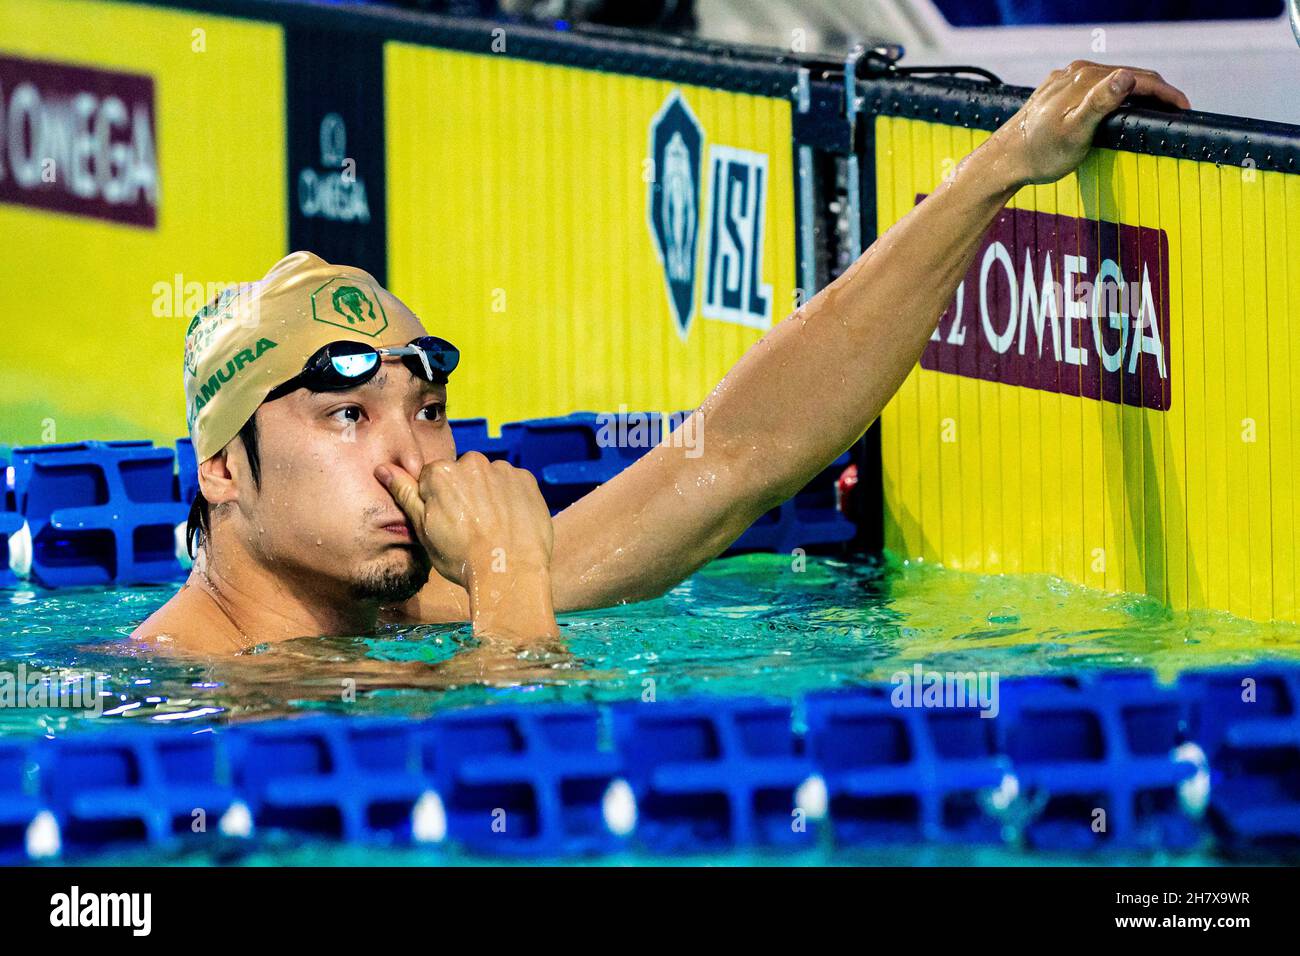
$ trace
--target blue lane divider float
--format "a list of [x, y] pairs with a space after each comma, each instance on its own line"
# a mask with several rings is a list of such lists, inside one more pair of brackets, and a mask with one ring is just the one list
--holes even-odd
[[158, 845], [182, 834], [216, 830], [236, 801], [232, 788], [224, 781], [223, 755], [213, 734], [167, 735], [147, 732], [147, 728], [130, 728], [105, 740], [94, 735], [55, 742], [43, 740], [34, 750], [41, 781], [40, 795], [58, 822], [60, 838], [53, 846], [47, 841], [38, 851], [50, 856], [59, 846], [71, 853], [96, 849], [101, 846], [142, 841]]
[[494, 438], [490, 436], [489, 425], [485, 417], [450, 421], [459, 455], [469, 451], [477, 451], [491, 460], [509, 460], [512, 446], [509, 438], [505, 435]]
[[[666, 416], [643, 412], [598, 413], [586, 411], [560, 417], [527, 420], [505, 424], [498, 439], [489, 438], [482, 418], [452, 423], [459, 451], [478, 450], [490, 458], [502, 458], [534, 473], [553, 513], [562, 510], [630, 465], [665, 439], [679, 442], [685, 454], [703, 453], [703, 434], [682, 427], [692, 412], [679, 410]], [[791, 552], [794, 548], [843, 543], [854, 538], [856, 526], [837, 509], [835, 482], [850, 460], [847, 452], [829, 466], [793, 498], [758, 519], [729, 549], [729, 553], [744, 551]]]
[[995, 721], [982, 718], [972, 706], [935, 709], [895, 707], [886, 688], [816, 693], [806, 699], [807, 736], [812, 760], [821, 770], [838, 841], [848, 844], [931, 841], [979, 843], [999, 841], [1002, 825], [988, 809], [993, 808], [1012, 780], [1010, 761], [996, 750]]
[[621, 759], [601, 741], [601, 715], [594, 707], [542, 706], [526, 708], [489, 707], [453, 713], [422, 726], [418, 733], [424, 768], [445, 809], [449, 837], [472, 849], [493, 852], [559, 855], [613, 851], [632, 826], [633, 805], [619, 776]]
[[40, 583], [49, 587], [147, 583], [174, 579], [181, 570], [175, 551], [175, 526], [186, 519], [187, 509], [175, 498], [174, 457], [171, 449], [153, 447], [147, 442], [85, 442], [12, 448], [13, 486], [17, 507], [28, 527], [31, 541], [30, 574]]
[[[663, 437], [663, 418], [655, 413], [623, 413], [602, 415], [592, 412], [577, 412], [567, 416], [508, 423], [502, 427], [502, 439], [509, 446], [508, 461], [516, 466], [533, 472], [553, 513], [560, 511], [649, 452]], [[670, 433], [682, 423], [688, 413], [678, 412], [670, 416], [668, 424]]]
[[[0, 507], [0, 587], [12, 586], [29, 577], [48, 587], [151, 583], [176, 580], [190, 567], [183, 530], [198, 487], [197, 467], [191, 441], [182, 437], [173, 448], [154, 447], [147, 441], [80, 442], [0, 449], [0, 466], [7, 479]], [[553, 514], [562, 510], [648, 452], [665, 436], [677, 433], [689, 413], [658, 414], [578, 412], [568, 416], [506, 423], [499, 437], [491, 437], [484, 418], [451, 422], [459, 452], [474, 450], [533, 472]], [[846, 453], [792, 499], [762, 516], [729, 551], [779, 551], [849, 542], [855, 535], [855, 525], [836, 508], [835, 481], [849, 460]]]
[[229, 748], [233, 782], [260, 826], [358, 842], [384, 835], [409, 838], [411, 811], [427, 788], [417, 769], [413, 723], [398, 721], [370, 721], [354, 723], [318, 719], [293, 722], [273, 722], [251, 727], [235, 737]]
[[180, 502], [188, 504], [193, 501], [199, 489], [197, 463], [191, 438], [186, 437], [176, 440], [175, 445], [175, 453], [177, 465], [177, 476], [176, 480], [177, 498]]
[[767, 845], [796, 846], [811, 840], [816, 822], [825, 814], [820, 785], [800, 739], [791, 733], [791, 705], [760, 700], [734, 699], [722, 704], [709, 700], [619, 705], [612, 712], [615, 739], [636, 801], [639, 836], [644, 844], [662, 853], [733, 846]]
[[1180, 677], [1179, 688], [1189, 699], [1191, 731], [1205, 753], [1210, 773], [1208, 818], [1220, 840], [1231, 846], [1295, 846], [1300, 843], [1300, 698], [1300, 668], [1260, 666], [1209, 672], [1190, 672]]
[[30, 748], [23, 742], [0, 740], [0, 865], [11, 865], [29, 858], [27, 842], [29, 830], [38, 826], [36, 822], [44, 810], [38, 798], [29, 792], [28, 768]]
[[16, 497], [13, 490], [13, 471], [10, 465], [11, 451], [8, 446], [0, 446], [0, 587], [13, 587], [30, 571], [31, 559], [31, 542], [30, 531], [24, 518], [17, 510]]
[[1073, 851], [1218, 849], [1297, 853], [1300, 839], [1300, 666], [1264, 666], [1188, 674], [1172, 687], [1159, 686], [1145, 673], [1010, 679], [1001, 684], [996, 717], [973, 707], [894, 706], [891, 684], [814, 693], [796, 702], [726, 697], [589, 705], [479, 706], [418, 720], [313, 716], [179, 732], [168, 726], [127, 726], [60, 739], [0, 740], [0, 861], [11, 862], [142, 845], [167, 848], [215, 834], [234, 839], [261, 832], [287, 832], [364, 844], [454, 844], [483, 855], [562, 857], [637, 849], [668, 854], [766, 846], [797, 850], [825, 837], [837, 845], [1010, 843], [1031, 849]]
[[1198, 840], [1194, 816], [1186, 811], [1196, 800], [1187, 786], [1195, 779], [1199, 763], [1193, 750], [1178, 750], [1187, 720], [1187, 701], [1175, 691], [1157, 686], [1149, 673], [1117, 672], [1083, 680], [1075, 678], [1024, 678], [1003, 683], [1000, 705], [1008, 719], [998, 722], [999, 750], [1007, 755], [1034, 814], [1025, 824], [1025, 840], [1034, 847], [1067, 850], [1088, 850], [1106, 846], [1133, 848], [1188, 848]]

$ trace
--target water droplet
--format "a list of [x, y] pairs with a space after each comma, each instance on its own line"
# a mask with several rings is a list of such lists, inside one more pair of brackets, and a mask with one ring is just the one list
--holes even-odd
[[1003, 607], [990, 612], [987, 618], [988, 623], [993, 624], [1014, 624], [1019, 622], [1020, 618], [1018, 613], [1013, 609], [1007, 607]]

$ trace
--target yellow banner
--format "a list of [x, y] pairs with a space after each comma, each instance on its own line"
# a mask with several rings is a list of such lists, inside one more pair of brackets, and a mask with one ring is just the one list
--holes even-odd
[[23, 143], [9, 135], [0, 205], [0, 234], [5, 237], [0, 276], [12, 310], [0, 333], [0, 439], [11, 443], [140, 438], [169, 443], [185, 433], [181, 364], [185, 326], [219, 284], [256, 279], [283, 254], [286, 230], [282, 30], [274, 25], [125, 4], [68, 0], [0, 0], [0, 61], [8, 129], [23, 116]]
[[[796, 270], [790, 103], [780, 100], [525, 61], [388, 43], [385, 52], [390, 286], [434, 331], [457, 343], [465, 357], [449, 397], [451, 416], [485, 415], [492, 423], [580, 410], [669, 410], [694, 407], [754, 340], [793, 309]], [[652, 204], [656, 183], [662, 202]]]
[[[663, 410], [695, 406], [751, 342], [796, 307], [791, 109], [787, 101], [526, 61], [389, 42], [385, 48], [385, 152], [388, 285], [466, 355], [452, 395], [454, 417], [486, 416], [494, 423], [589, 408]], [[0, 70], [7, 96], [24, 84], [34, 90], [31, 116], [45, 131], [20, 149], [24, 183], [0, 176], [0, 229], [11, 241], [0, 274], [35, 321], [9, 322], [0, 336], [0, 441], [12, 443], [136, 437], [168, 442], [185, 433], [179, 357], [186, 320], [224, 286], [256, 279], [286, 251], [288, 208], [298, 197], [286, 194], [285, 32], [274, 24], [91, 0], [0, 0]], [[44, 182], [40, 140], [53, 154], [52, 182]], [[84, 117], [68, 104], [90, 103]]]
[[[1300, 234], [1300, 177], [1242, 167], [1095, 149], [1080, 170], [1057, 184], [1023, 189], [988, 237], [964, 283], [962, 299], [947, 310], [923, 359], [882, 417], [887, 547], [901, 557], [983, 572], [1047, 573], [1097, 588], [1147, 593], [1175, 608], [1212, 608], [1259, 620], [1296, 618], [1297, 512], [1293, 460], [1300, 395], [1293, 382], [1300, 365], [1300, 268], [1289, 251], [1288, 236]], [[988, 134], [922, 121], [879, 116], [876, 121], [878, 219], [881, 231], [900, 218]]]

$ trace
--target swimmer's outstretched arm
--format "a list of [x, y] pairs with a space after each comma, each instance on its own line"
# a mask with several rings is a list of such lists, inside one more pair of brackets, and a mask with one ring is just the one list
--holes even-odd
[[1154, 72], [1075, 61], [1068, 69], [1054, 71], [1012, 118], [958, 166], [953, 176], [879, 238], [846, 272], [771, 331], [742, 357], [682, 428], [697, 426], [700, 452], [664, 444], [556, 517], [552, 577], [556, 610], [595, 607], [656, 596], [723, 551], [760, 515], [789, 497], [860, 437], [913, 368], [979, 247], [984, 232], [1008, 200], [1025, 184], [1054, 182], [1083, 161], [1099, 123], [1130, 94], [1153, 96], [1177, 108], [1190, 108], [1185, 96]]

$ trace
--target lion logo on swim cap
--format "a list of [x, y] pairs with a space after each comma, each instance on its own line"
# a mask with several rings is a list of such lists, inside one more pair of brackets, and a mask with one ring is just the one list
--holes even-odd
[[316, 321], [334, 325], [368, 336], [376, 336], [387, 328], [388, 322], [377, 292], [355, 278], [339, 276], [331, 279], [314, 292], [311, 298], [313, 317]]

